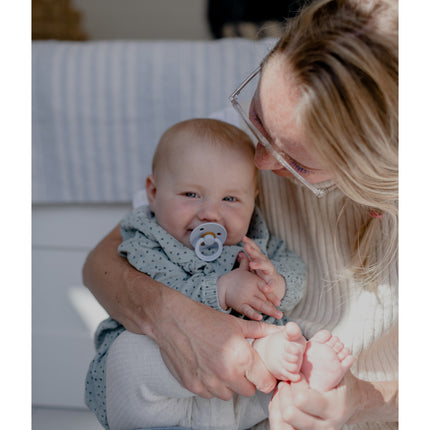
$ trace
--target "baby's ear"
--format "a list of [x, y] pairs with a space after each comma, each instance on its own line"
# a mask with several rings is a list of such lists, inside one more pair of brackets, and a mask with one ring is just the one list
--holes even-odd
[[145, 183], [147, 197], [152, 210], [153, 203], [155, 199], [156, 193], [156, 187], [155, 180], [153, 176], [154, 175], [148, 175], [146, 179], [146, 185]]

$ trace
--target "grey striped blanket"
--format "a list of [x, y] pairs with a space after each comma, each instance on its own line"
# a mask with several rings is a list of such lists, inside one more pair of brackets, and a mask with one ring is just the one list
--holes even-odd
[[142, 188], [149, 173], [153, 151], [159, 138], [165, 129], [178, 121], [194, 117], [206, 117], [228, 106], [228, 96], [248, 73], [254, 69], [274, 44], [274, 39], [255, 41], [241, 39], [223, 39], [214, 41], [117, 41], [95, 42], [32, 42], [32, 195], [34, 203], [71, 202], [130, 202], [135, 191]]

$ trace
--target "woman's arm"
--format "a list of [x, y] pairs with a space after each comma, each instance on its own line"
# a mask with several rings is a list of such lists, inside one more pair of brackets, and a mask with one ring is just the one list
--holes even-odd
[[398, 418], [398, 385], [396, 381], [376, 382], [369, 382], [357, 379], [349, 371], [338, 387], [326, 393], [321, 393], [310, 388], [304, 380], [292, 384], [280, 383], [269, 408], [271, 429], [276, 430], [289, 430], [293, 428], [299, 430], [316, 430], [328, 428], [339, 429], [345, 424], [351, 424], [363, 422], [396, 422]]
[[[83, 269], [83, 282], [111, 316], [122, 324], [130, 331], [141, 334], [150, 334], [151, 328], [147, 323], [148, 319], [145, 315], [147, 309], [142, 307], [142, 303], [157, 299], [160, 294], [155, 294], [157, 287], [157, 282], [132, 268], [126, 259], [120, 257], [117, 250], [122, 240], [119, 224], [88, 254]], [[145, 288], [140, 287], [144, 281]], [[127, 293], [123, 292], [127, 287]]]
[[159, 346], [164, 360], [170, 371], [182, 385], [194, 393], [206, 398], [215, 397], [227, 400], [231, 398], [234, 392], [248, 396], [253, 395], [256, 387], [262, 391], [267, 392], [274, 388], [275, 380], [267, 371], [258, 355], [244, 338], [258, 338], [266, 335], [277, 327], [262, 323], [241, 320], [217, 311], [199, 303], [135, 270], [125, 259], [119, 256], [117, 249], [122, 239], [118, 225], [96, 247], [88, 256], [83, 269], [83, 281], [111, 316], [132, 332], [149, 335]]
[[365, 421], [398, 422], [398, 381], [372, 382], [362, 381], [358, 380], [358, 382], [360, 393], [359, 397], [361, 401], [359, 406], [348, 421], [348, 424], [353, 424]]

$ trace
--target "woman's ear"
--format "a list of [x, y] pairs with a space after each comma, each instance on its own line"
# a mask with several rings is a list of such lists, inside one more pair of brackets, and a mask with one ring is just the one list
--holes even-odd
[[145, 183], [147, 197], [151, 208], [152, 211], [153, 209], [153, 205], [155, 200], [156, 194], [156, 187], [155, 180], [153, 176], [154, 175], [148, 175], [146, 179], [146, 185]]

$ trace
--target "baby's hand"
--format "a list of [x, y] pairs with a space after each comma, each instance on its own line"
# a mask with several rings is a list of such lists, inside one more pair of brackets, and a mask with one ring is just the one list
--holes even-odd
[[284, 278], [276, 272], [275, 268], [271, 262], [262, 252], [255, 242], [248, 237], [244, 236], [242, 240], [245, 244], [244, 248], [250, 259], [249, 266], [250, 270], [252, 270], [265, 282], [261, 285], [260, 289], [265, 295], [275, 306], [279, 306], [282, 298], [284, 297], [286, 288], [286, 283]]
[[283, 315], [266, 296], [261, 290], [265, 283], [255, 274], [248, 270], [249, 261], [244, 253], [239, 259], [240, 264], [238, 268], [220, 277], [217, 282], [219, 303], [223, 309], [231, 308], [251, 319], [258, 321], [262, 319], [262, 313], [280, 320]]

